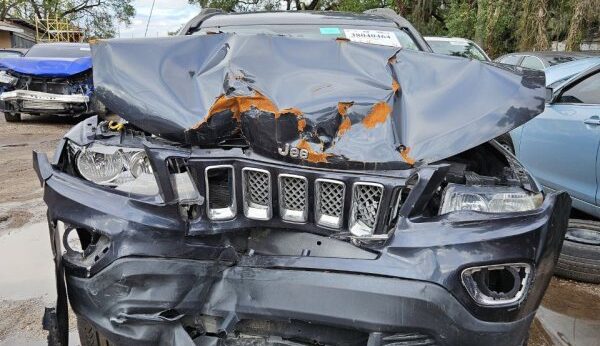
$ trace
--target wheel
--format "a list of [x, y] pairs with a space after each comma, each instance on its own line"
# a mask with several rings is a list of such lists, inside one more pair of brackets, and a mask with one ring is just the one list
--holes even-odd
[[101, 334], [88, 322], [81, 317], [77, 317], [77, 325], [81, 346], [114, 346], [114, 344], [110, 342]]
[[9, 113], [5, 112], [4, 114], [6, 122], [17, 122], [21, 121], [21, 114], [19, 113]]
[[561, 252], [555, 270], [555, 274], [562, 277], [579, 281], [593, 283], [600, 283], [600, 222], [591, 220], [570, 219], [569, 224]]

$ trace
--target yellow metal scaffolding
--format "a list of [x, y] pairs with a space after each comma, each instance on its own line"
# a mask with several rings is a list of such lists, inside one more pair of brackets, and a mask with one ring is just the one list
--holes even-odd
[[37, 42], [82, 42], [84, 38], [83, 32], [66, 19], [55, 17], [53, 18], [47, 17], [43, 19], [36, 18], [35, 24], [36, 30], [36, 38]]

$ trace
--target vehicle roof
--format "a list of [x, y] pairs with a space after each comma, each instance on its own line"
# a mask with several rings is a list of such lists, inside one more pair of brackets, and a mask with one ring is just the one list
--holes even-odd
[[34, 47], [44, 46], [61, 47], [90, 47], [89, 43], [80, 43], [62, 42], [52, 42], [48, 43], [38, 43], [33, 46]]
[[589, 57], [600, 56], [600, 51], [581, 51], [577, 52], [569, 51], [534, 51], [532, 52], [515, 52], [506, 54], [503, 56], [514, 55], [528, 55], [535, 56], [541, 58], [569, 57]]
[[391, 20], [377, 15], [340, 12], [308, 11], [277, 11], [273, 12], [230, 13], [220, 13], [212, 15], [203, 21], [202, 27], [223, 26], [257, 25], [288, 24], [294, 25], [311, 24], [320, 24], [325, 25], [332, 24], [343, 25], [374, 26], [397, 27], [396, 23]]
[[24, 53], [28, 51], [30, 49], [28, 48], [0, 48], [0, 51], [6, 51], [17, 52]]
[[453, 42], [457, 41], [466, 42], [473, 42], [473, 41], [468, 39], [457, 37], [448, 37], [430, 36], [424, 36], [425, 40], [430, 41], [438, 41]]

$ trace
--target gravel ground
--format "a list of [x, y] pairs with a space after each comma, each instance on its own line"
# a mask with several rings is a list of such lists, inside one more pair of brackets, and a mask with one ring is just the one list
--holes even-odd
[[[0, 287], [0, 345], [45, 345], [46, 332], [41, 329], [41, 320], [45, 306], [51, 306], [54, 299], [54, 288], [53, 267], [45, 222], [45, 206], [42, 201], [42, 191], [32, 166], [32, 149], [52, 154], [55, 146], [63, 134], [79, 120], [51, 117], [25, 117], [21, 123], [7, 123], [0, 116], [0, 180], [2, 184], [0, 191], [0, 253], [4, 254], [0, 265], [0, 277], [3, 283]], [[600, 346], [600, 285], [592, 285], [554, 278], [531, 329], [529, 345], [539, 346], [554, 345]], [[71, 344], [78, 345], [76, 330], [71, 329]], [[72, 317], [70, 325], [75, 325]]]

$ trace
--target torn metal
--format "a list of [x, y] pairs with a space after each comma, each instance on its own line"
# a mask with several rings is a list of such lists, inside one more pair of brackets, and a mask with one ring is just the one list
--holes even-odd
[[95, 67], [94, 78], [97, 95], [108, 108], [142, 129], [162, 137], [205, 147], [243, 143], [259, 154], [294, 162], [299, 161], [278, 156], [278, 149], [288, 146], [306, 150], [309, 155], [300, 162], [307, 164], [325, 164], [347, 167], [399, 167], [418, 162], [431, 162], [457, 154], [494, 138], [524, 123], [543, 111], [545, 94], [544, 75], [540, 72], [394, 48], [341, 41], [318, 41], [265, 35], [247, 36], [218, 34], [147, 40], [121, 40], [101, 41], [92, 47]]

